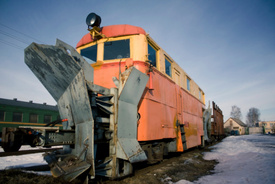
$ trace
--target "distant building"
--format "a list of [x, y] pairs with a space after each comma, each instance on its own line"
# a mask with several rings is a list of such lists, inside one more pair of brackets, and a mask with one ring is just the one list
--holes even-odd
[[242, 135], [246, 134], [247, 125], [240, 120], [235, 118], [229, 118], [224, 124], [224, 128], [226, 132], [226, 133], [238, 135]]
[[272, 134], [270, 133], [274, 134], [275, 132], [275, 121], [263, 121], [259, 122], [259, 127], [263, 127], [264, 129], [264, 133], [268, 134]]
[[263, 134], [263, 127], [249, 127], [249, 132], [248, 130], [249, 134]]
[[33, 103], [33, 101], [26, 102], [22, 101], [18, 101], [16, 98], [12, 100], [0, 98], [0, 135], [2, 132], [2, 127], [8, 127], [29, 126], [44, 126], [45, 124], [56, 120], [59, 119], [59, 114], [57, 106], [49, 105], [45, 103], [41, 104], [35, 103]]

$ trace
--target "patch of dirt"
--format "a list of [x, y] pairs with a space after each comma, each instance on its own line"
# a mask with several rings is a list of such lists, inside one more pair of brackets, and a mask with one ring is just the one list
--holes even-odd
[[[138, 164], [134, 167], [136, 171], [132, 176], [119, 180], [109, 181], [111, 180], [100, 179], [96, 181], [92, 181], [88, 183], [111, 184], [138, 184], [142, 183], [153, 184], [157, 184], [161, 183], [166, 184], [179, 181], [179, 180], [184, 179], [190, 181], [194, 181], [202, 176], [212, 174], [215, 166], [218, 162], [214, 160], [207, 161], [203, 159], [203, 152], [212, 151], [207, 147], [204, 149], [193, 149], [183, 153], [179, 154], [173, 154], [166, 158], [160, 163], [153, 165], [147, 165], [143, 163]], [[39, 175], [31, 173], [28, 173], [17, 170], [4, 170], [0, 172], [0, 184], [13, 184], [17, 183], [24, 184], [42, 184], [51, 183], [60, 184], [69, 183], [61, 179], [55, 178], [51, 176]], [[77, 184], [83, 182], [77, 181], [73, 181], [72, 184]]]
[[[0, 183], [3, 184], [18, 184], [16, 183], [25, 184], [47, 184], [51, 183], [58, 184], [64, 184], [69, 182], [63, 181], [65, 180], [55, 178], [51, 176], [43, 175], [39, 175], [32, 173], [23, 172], [19, 170], [1, 170], [0, 173]], [[78, 181], [75, 182], [77, 183], [73, 182], [72, 184], [76, 184], [80, 182]]]
[[100, 183], [113, 184], [138, 184], [142, 183], [153, 184], [157, 184], [162, 183], [167, 184], [178, 181], [184, 179], [190, 181], [194, 181], [203, 176], [206, 175], [212, 174], [215, 166], [218, 162], [214, 160], [203, 160], [203, 152], [211, 151], [208, 147], [203, 150], [194, 149], [184, 153], [178, 154], [174, 154], [172, 158], [165, 159], [164, 161], [156, 165], [150, 166], [136, 171], [135, 175], [118, 181], [106, 181]]

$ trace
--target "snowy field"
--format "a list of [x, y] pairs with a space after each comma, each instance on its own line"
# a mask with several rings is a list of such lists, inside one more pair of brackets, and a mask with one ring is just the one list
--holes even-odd
[[[210, 152], [205, 153], [204, 159], [209, 160], [217, 159], [219, 163], [216, 166], [213, 175], [209, 175], [199, 178], [197, 181], [193, 182], [195, 184], [209, 184], [207, 183], [216, 184], [275, 184], [275, 136], [265, 135], [245, 135], [243, 136], [231, 136], [226, 138], [220, 143], [212, 147], [214, 149]], [[193, 184], [190, 182], [185, 180], [181, 180], [175, 183], [178, 184]]]
[[[36, 154], [32, 154], [16, 156], [0, 157], [0, 170], [16, 168], [20, 167], [20, 168], [47, 164], [47, 162], [43, 160], [42, 153], [34, 153]], [[33, 148], [29, 146], [22, 146], [20, 149], [20, 151], [25, 150], [36, 149], [38, 148]], [[35, 172], [39, 174], [44, 174], [49, 175], [51, 174], [50, 171], [42, 172]], [[1, 146], [0, 148], [0, 152], [3, 152], [3, 150]]]
[[[174, 184], [247, 184], [275, 184], [275, 136], [263, 135], [246, 135], [244, 136], [231, 136], [226, 138], [220, 143], [212, 147], [212, 151], [204, 154], [204, 159], [209, 160], [217, 159], [219, 163], [215, 166], [214, 174], [202, 177], [193, 183], [185, 180], [180, 180]], [[0, 170], [17, 167], [18, 165], [23, 166], [46, 164], [42, 157], [42, 153], [33, 154], [20, 156], [0, 157]], [[24, 146], [20, 150], [29, 149], [31, 148], [27, 146]], [[1, 147], [0, 149], [1, 153], [3, 151]], [[51, 172], [46, 172], [44, 174], [48, 174]]]
[[[36, 154], [32, 154], [16, 156], [0, 157], [0, 170], [16, 167], [16, 166], [20, 165], [24, 166], [25, 165], [38, 165], [47, 164], [45, 160], [44, 162], [42, 155], [44, 153], [34, 153]], [[29, 146], [22, 146], [20, 149], [20, 151], [25, 150], [38, 149], [36, 148], [32, 148]], [[0, 148], [0, 152], [3, 152], [3, 150], [1, 146]]]

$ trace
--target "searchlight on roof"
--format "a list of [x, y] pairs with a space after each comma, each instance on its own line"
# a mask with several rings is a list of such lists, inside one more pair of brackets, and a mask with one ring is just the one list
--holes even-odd
[[88, 24], [88, 29], [90, 29], [92, 27], [99, 27], [101, 22], [101, 17], [94, 13], [91, 13], [87, 16], [86, 21], [87, 26]]

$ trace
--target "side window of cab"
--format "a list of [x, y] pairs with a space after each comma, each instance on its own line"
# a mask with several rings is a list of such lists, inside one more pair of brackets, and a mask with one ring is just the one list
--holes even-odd
[[172, 77], [172, 71], [170, 58], [169, 60], [165, 55], [165, 73], [171, 77]]
[[153, 66], [156, 67], [157, 67], [157, 57], [158, 51], [159, 49], [149, 42], [148, 43], [148, 59]]

